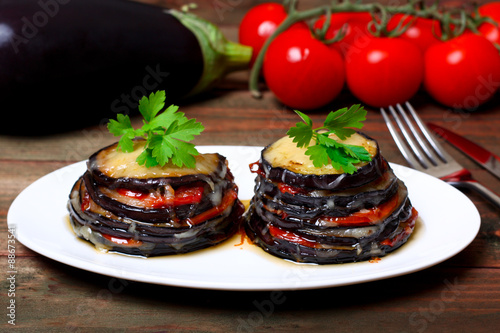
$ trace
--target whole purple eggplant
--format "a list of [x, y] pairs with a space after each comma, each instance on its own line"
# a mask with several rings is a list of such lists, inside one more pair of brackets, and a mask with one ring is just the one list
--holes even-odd
[[207, 89], [210, 85], [229, 71], [247, 68], [251, 52], [250, 48], [227, 41], [214, 25], [189, 13], [123, 0], [0, 0], [0, 98], [1, 118], [0, 132], [20, 135], [43, 134], [77, 128], [105, 121], [119, 113], [131, 113], [136, 111], [138, 100], [143, 96], [157, 90], [166, 90], [168, 103], [177, 102], [180, 98], [196, 94]]

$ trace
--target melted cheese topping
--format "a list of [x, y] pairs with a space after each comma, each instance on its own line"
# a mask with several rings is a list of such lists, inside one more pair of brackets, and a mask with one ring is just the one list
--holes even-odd
[[196, 164], [195, 168], [178, 167], [168, 162], [164, 167], [158, 166], [148, 168], [143, 165], [139, 165], [136, 161], [137, 157], [142, 153], [144, 149], [145, 141], [134, 141], [134, 151], [129, 153], [124, 152], [116, 149], [116, 144], [100, 152], [96, 157], [97, 168], [108, 177], [117, 178], [137, 178], [142, 179], [168, 177], [179, 177], [187, 175], [204, 174], [208, 175], [216, 171], [219, 163], [219, 158], [217, 154], [202, 154], [195, 156]]
[[[280, 139], [267, 148], [264, 154], [264, 158], [270, 163], [273, 168], [279, 167], [300, 174], [312, 174], [316, 175], [333, 174], [339, 174], [343, 172], [338, 170], [330, 164], [317, 168], [313, 164], [309, 156], [305, 154], [307, 148], [298, 148], [291, 138], [287, 136]], [[355, 133], [341, 143], [352, 145], [363, 146], [369, 153], [372, 158], [377, 154], [377, 146], [375, 140], [370, 140], [363, 136], [357, 133]], [[362, 162], [355, 165], [358, 169], [369, 162]], [[339, 140], [337, 136], [332, 133], [329, 137], [336, 140]]]

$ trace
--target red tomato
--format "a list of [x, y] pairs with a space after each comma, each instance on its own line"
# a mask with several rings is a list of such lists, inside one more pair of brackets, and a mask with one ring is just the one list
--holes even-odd
[[269, 88], [281, 102], [293, 108], [304, 110], [314, 109], [325, 105], [336, 97], [343, 87], [345, 79], [344, 66], [343, 60], [340, 54], [313, 37], [309, 31], [299, 30], [292, 30], [282, 33], [271, 43], [264, 59], [263, 74]]
[[136, 240], [132, 238], [122, 238], [113, 236], [106, 234], [103, 233], [102, 236], [108, 240], [119, 245], [132, 246], [139, 246], [143, 244], [143, 242], [139, 240]]
[[132, 198], [138, 199], [144, 201], [149, 206], [153, 208], [164, 208], [170, 206], [176, 206], [188, 204], [196, 204], [201, 201], [204, 190], [203, 184], [195, 184], [190, 186], [182, 186], [175, 190], [174, 196], [162, 196], [155, 193], [136, 191], [128, 189], [122, 188], [117, 189], [118, 194]]
[[[263, 3], [252, 8], [246, 13], [240, 24], [239, 31], [239, 41], [241, 44], [249, 46], [253, 48], [251, 62], [252, 66], [263, 45], [267, 39], [285, 19], [288, 16], [282, 4], [274, 3]], [[304, 22], [300, 22], [293, 25], [291, 28], [308, 29], [306, 24]]]
[[364, 226], [372, 224], [377, 224], [385, 220], [396, 208], [399, 202], [399, 197], [396, 193], [391, 199], [378, 206], [353, 213], [347, 216], [337, 217], [325, 216], [321, 218], [324, 220], [333, 223], [335, 223], [339, 226]]
[[439, 22], [433, 19], [421, 18], [415, 18], [410, 16], [406, 16], [403, 14], [396, 14], [391, 17], [386, 28], [390, 31], [396, 28], [402, 19], [404, 19], [403, 24], [408, 24], [410, 20], [414, 20], [405, 32], [398, 37], [400, 38], [408, 40], [414, 43], [424, 52], [432, 45], [439, 43], [441, 41], [436, 36], [441, 36], [441, 30]]
[[[479, 7], [479, 12], [482, 16], [486, 16], [491, 18], [494, 22], [500, 23], [500, 2], [494, 2], [488, 3], [483, 5]], [[496, 43], [500, 43], [500, 31], [498, 27], [490, 23], [483, 23], [478, 29], [481, 34], [489, 40]]]
[[427, 91], [434, 99], [448, 107], [474, 110], [493, 96], [500, 84], [500, 57], [495, 47], [484, 37], [470, 33], [466, 33], [460, 36], [443, 43], [434, 45], [428, 49], [425, 55], [425, 69], [424, 86]]
[[137, 191], [131, 190], [124, 188], [118, 188], [117, 191], [118, 194], [132, 198], [143, 200], [148, 197], [149, 197], [150, 193], [148, 192]]
[[[343, 28], [345, 35], [341, 41], [331, 44], [331, 46], [340, 52], [345, 57], [366, 45], [367, 41], [373, 37], [371, 33], [368, 30], [368, 24], [372, 19], [371, 15], [366, 12], [347, 12], [343, 13], [336, 13], [331, 15], [330, 25], [326, 33], [325, 38], [330, 39], [334, 38]], [[324, 15], [315, 22], [313, 29], [321, 29], [326, 22], [326, 18]]]
[[308, 247], [313, 248], [319, 247], [319, 244], [314, 240], [310, 240], [301, 235], [297, 234], [292, 231], [282, 229], [271, 224], [269, 224], [269, 233], [274, 237], [281, 239], [304, 246]]
[[213, 207], [197, 215], [189, 218], [185, 221], [190, 225], [195, 225], [213, 218], [219, 215], [223, 212], [228, 208], [233, 205], [235, 201], [238, 197], [238, 192], [233, 189], [228, 191], [227, 191], [222, 199], [222, 201], [219, 206]]
[[197, 185], [191, 186], [182, 186], [175, 190], [174, 206], [181, 205], [192, 204], [196, 204], [200, 203], [203, 195], [204, 190], [204, 186], [201, 184]]
[[422, 82], [424, 70], [423, 57], [418, 47], [407, 40], [396, 38], [372, 38], [366, 46], [346, 59], [346, 81], [351, 92], [364, 103], [377, 107], [385, 107], [409, 100], [418, 90]]

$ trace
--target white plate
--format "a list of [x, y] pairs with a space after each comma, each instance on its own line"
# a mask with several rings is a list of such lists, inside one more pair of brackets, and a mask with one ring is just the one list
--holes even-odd
[[[308, 289], [353, 284], [397, 276], [417, 271], [439, 263], [460, 252], [475, 238], [480, 226], [480, 217], [476, 208], [468, 198], [456, 189], [437, 179], [405, 167], [392, 164], [394, 171], [407, 185], [412, 202], [419, 212], [420, 216], [414, 233], [406, 245], [376, 262], [366, 262], [332, 265], [297, 264], [273, 257], [254, 245], [247, 244], [241, 245], [239, 235], [218, 246], [189, 254], [151, 258], [143, 258], [96, 251], [92, 245], [77, 238], [70, 229], [66, 207], [68, 196], [73, 184], [86, 168], [85, 162], [79, 162], [46, 175], [29, 186], [15, 199], [8, 213], [9, 228], [14, 228], [18, 240], [30, 249], [57, 261], [86, 270], [118, 278], [165, 285], [222, 290], [287, 290]], [[248, 164], [258, 160], [261, 147], [230, 146], [200, 146], [200, 152], [218, 152], [227, 157], [240, 190], [240, 198], [244, 200], [252, 197], [255, 176], [249, 172]]]

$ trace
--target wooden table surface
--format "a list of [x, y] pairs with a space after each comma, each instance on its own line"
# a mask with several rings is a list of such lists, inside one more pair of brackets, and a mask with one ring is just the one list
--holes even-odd
[[[7, 211], [14, 198], [31, 183], [49, 172], [84, 159], [100, 148], [116, 140], [101, 127], [95, 126], [68, 132], [38, 137], [20, 137], [0, 136], [0, 251], [2, 328], [22, 328], [26, 331], [60, 331], [80, 332], [128, 331], [237, 332], [495, 332], [500, 326], [500, 212], [473, 192], [466, 193], [479, 210], [482, 220], [479, 234], [466, 249], [445, 262], [415, 273], [379, 281], [348, 286], [311, 290], [284, 291], [278, 304], [262, 310], [272, 297], [271, 292], [214, 291], [155, 285], [116, 279], [71, 267], [42, 256], [15, 242], [15, 296], [9, 296]], [[252, 99], [247, 90], [247, 71], [231, 75], [204, 97], [182, 103], [182, 111], [203, 123], [207, 130], [195, 142], [201, 145], [265, 145], [285, 135], [286, 130], [298, 120], [292, 111], [283, 106], [267, 90], [261, 100]], [[476, 113], [457, 114], [437, 104], [421, 92], [413, 101], [423, 118], [448, 127], [500, 155], [500, 95]], [[202, 3], [200, 13], [219, 25], [230, 39], [237, 40], [237, 23], [252, 1], [220, 1], [229, 5], [222, 11], [216, 11], [214, 6], [220, 2]], [[378, 140], [384, 155], [389, 161], [406, 165], [377, 110], [370, 108], [364, 131]], [[458, 161], [471, 170], [475, 178], [500, 194], [500, 181], [457, 151], [446, 145], [449, 151]], [[344, 93], [329, 106], [312, 114], [312, 118], [317, 122], [324, 118], [328, 110], [350, 105], [357, 102], [348, 92]], [[16, 326], [8, 325], [9, 301], [15, 299]], [[183, 1], [167, 1], [171, 6]], [[447, 235], [442, 235], [442, 242], [448, 242]], [[134, 118], [137, 125], [141, 120]]]

